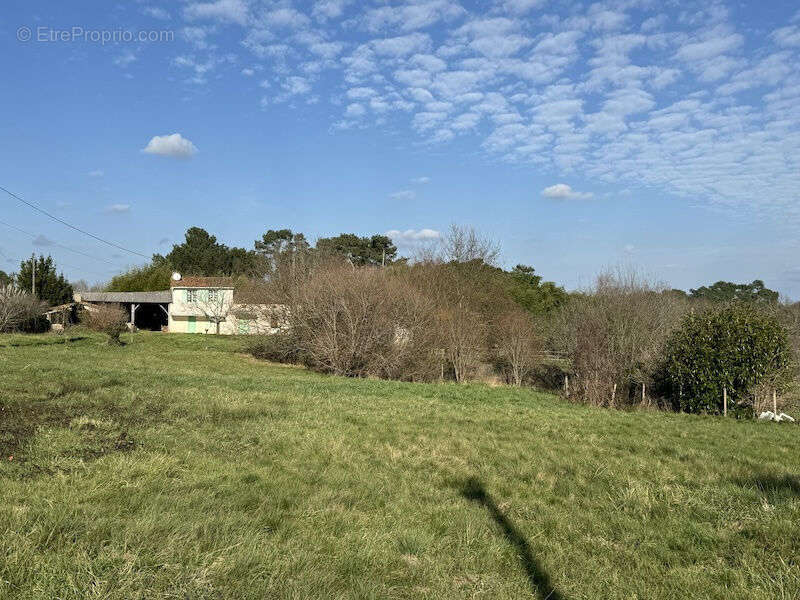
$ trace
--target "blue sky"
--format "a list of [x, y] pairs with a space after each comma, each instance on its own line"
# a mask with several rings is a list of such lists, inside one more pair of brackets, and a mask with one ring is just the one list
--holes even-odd
[[[588, 285], [599, 270], [617, 264], [632, 265], [673, 286], [686, 288], [723, 279], [743, 282], [758, 278], [791, 297], [800, 298], [800, 13], [796, 2], [739, 3], [638, 1], [571, 3], [542, 0], [455, 1], [241, 0], [150, 2], [38, 2], [6, 0], [0, 17], [1, 111], [0, 184], [66, 220], [145, 255], [167, 251], [189, 226], [204, 226], [226, 244], [248, 246], [268, 228], [289, 227], [315, 237], [350, 231], [365, 234], [391, 231], [405, 252], [454, 223], [473, 225], [501, 241], [505, 264], [532, 263], [540, 274], [572, 288]], [[0, 225], [0, 269], [9, 270], [33, 251], [51, 253], [69, 277], [100, 281], [141, 259], [100, 244], [46, 218], [4, 194], [0, 198], [0, 220], [28, 233]], [[55, 242], [91, 256], [69, 252]]]

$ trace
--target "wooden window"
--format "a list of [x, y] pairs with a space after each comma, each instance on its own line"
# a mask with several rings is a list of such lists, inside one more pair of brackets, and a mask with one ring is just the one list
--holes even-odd
[[194, 289], [191, 289], [187, 290], [187, 302], [190, 303], [196, 303], [198, 300], [198, 290]]

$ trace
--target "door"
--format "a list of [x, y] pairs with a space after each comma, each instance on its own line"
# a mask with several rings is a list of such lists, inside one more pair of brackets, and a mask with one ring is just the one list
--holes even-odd
[[196, 316], [189, 316], [188, 319], [187, 328], [187, 332], [190, 333], [196, 333], [197, 329], [196, 326]]

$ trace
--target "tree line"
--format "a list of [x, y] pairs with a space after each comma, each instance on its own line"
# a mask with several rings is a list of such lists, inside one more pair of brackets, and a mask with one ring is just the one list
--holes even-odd
[[[316, 370], [350, 376], [373, 376], [420, 381], [499, 378], [507, 383], [558, 389], [571, 400], [618, 408], [641, 404], [695, 412], [751, 413], [773, 392], [797, 396], [795, 357], [800, 345], [800, 304], [783, 303], [760, 279], [746, 285], [721, 281], [684, 292], [648, 282], [634, 273], [619, 271], [601, 274], [592, 288], [568, 293], [554, 282], [544, 281], [533, 267], [521, 264], [509, 269], [498, 266], [499, 245], [470, 228], [454, 226], [435, 244], [420, 248], [411, 257], [402, 257], [389, 236], [343, 234], [310, 242], [304, 234], [287, 229], [268, 229], [249, 249], [226, 246], [205, 230], [194, 227], [165, 255], [155, 254], [149, 264], [116, 275], [105, 288], [111, 291], [167, 290], [173, 270], [189, 275], [234, 277], [240, 303], [285, 308], [266, 317], [273, 323], [284, 323], [282, 334], [255, 338], [252, 352], [271, 359], [301, 362]], [[25, 299], [32, 272], [30, 261], [23, 262], [17, 275], [0, 274], [6, 306], [16, 306], [19, 314], [68, 301], [73, 291], [50, 257], [37, 258], [37, 298]], [[19, 318], [6, 321], [0, 328], [19, 328]]]

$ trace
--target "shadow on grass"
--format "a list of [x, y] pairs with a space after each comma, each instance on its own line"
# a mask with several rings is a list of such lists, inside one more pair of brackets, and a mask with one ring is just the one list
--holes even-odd
[[523, 535], [503, 513], [478, 479], [469, 477], [463, 484], [461, 490], [461, 495], [468, 500], [479, 504], [487, 510], [490, 516], [500, 528], [502, 533], [506, 539], [515, 549], [519, 557], [521, 565], [525, 572], [533, 594], [544, 600], [564, 600], [564, 598], [553, 586], [548, 575], [533, 556], [529, 544]]
[[800, 496], [800, 476], [789, 474], [779, 475], [762, 473], [753, 476], [734, 479], [733, 482], [745, 488], [753, 488], [768, 497], [770, 501], [787, 499], [793, 496]]
[[73, 343], [88, 339], [86, 336], [74, 336], [70, 337], [62, 337], [55, 339], [43, 339], [27, 340], [25, 339], [10, 341], [4, 343], [0, 343], [0, 347], [27, 347], [48, 346], [52, 345]]

